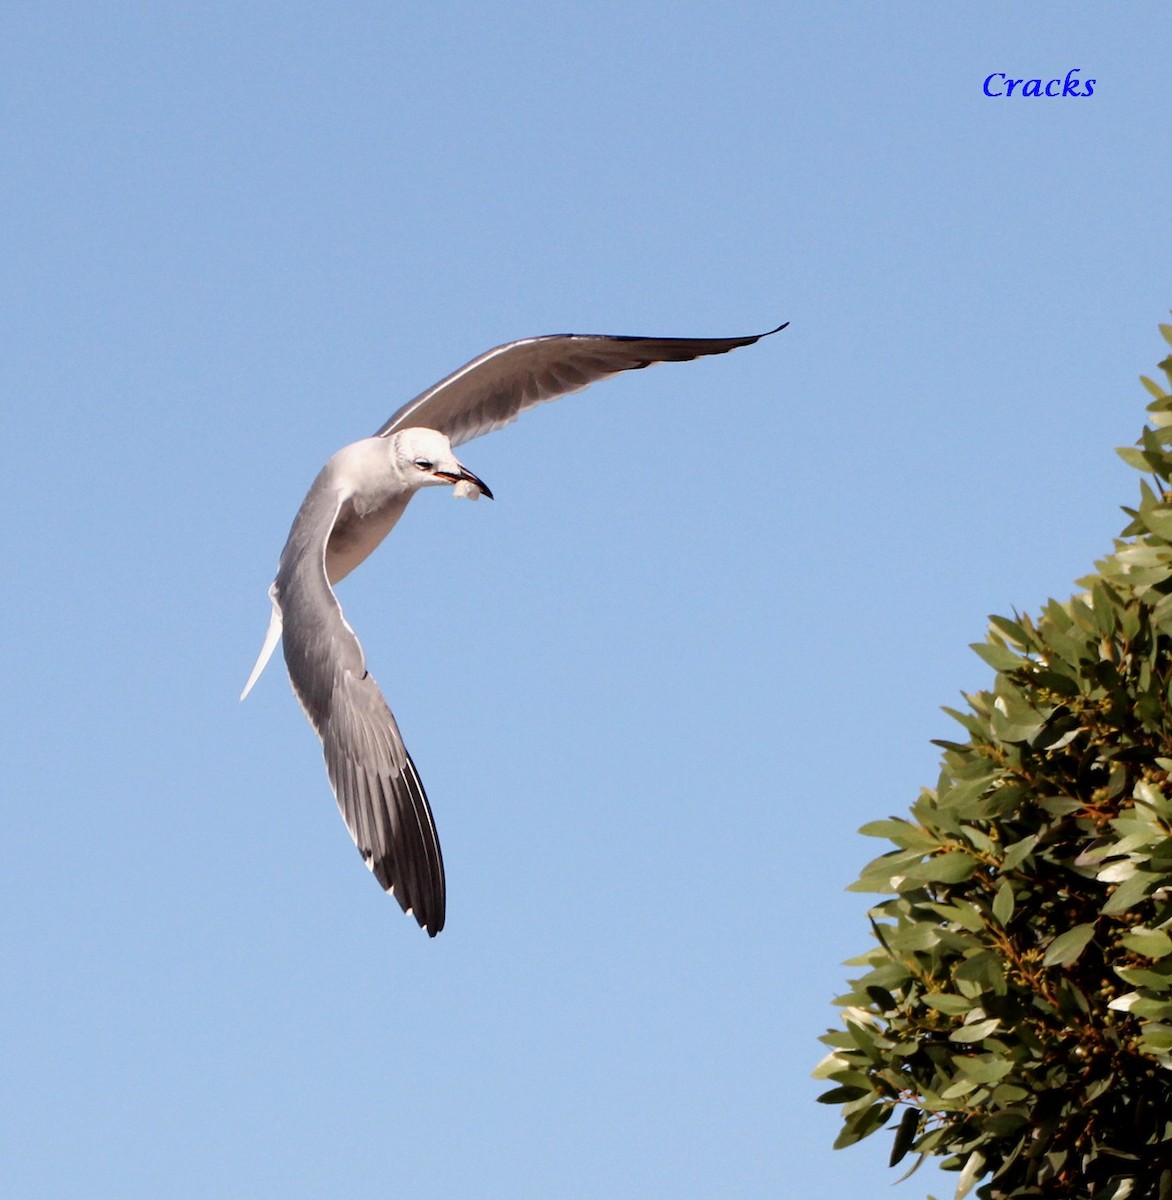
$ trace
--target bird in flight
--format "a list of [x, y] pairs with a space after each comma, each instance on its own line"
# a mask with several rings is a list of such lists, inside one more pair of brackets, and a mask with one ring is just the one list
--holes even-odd
[[657, 338], [598, 335], [554, 335], [518, 340], [487, 351], [404, 405], [372, 436], [342, 448], [327, 461], [310, 488], [294, 520], [270, 592], [272, 615], [265, 641], [240, 699], [247, 696], [280, 640], [294, 693], [322, 742], [329, 780], [345, 823], [366, 864], [383, 888], [433, 937], [444, 927], [446, 903], [445, 875], [439, 841], [425, 791], [387, 703], [366, 666], [364, 653], [335, 596], [332, 586], [360, 565], [390, 532], [417, 491], [428, 486], [453, 485], [457, 495], [493, 497], [487, 485], [455, 458], [451, 448], [504, 426], [535, 405], [584, 388], [615, 373], [670, 361], [687, 361], [744, 347], [784, 328], [784, 324], [765, 334], [731, 338]]

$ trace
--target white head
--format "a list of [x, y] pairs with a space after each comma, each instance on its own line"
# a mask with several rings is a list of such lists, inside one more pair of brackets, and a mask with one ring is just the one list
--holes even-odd
[[461, 464], [454, 455], [448, 437], [436, 430], [418, 427], [400, 430], [390, 438], [391, 450], [395, 464], [405, 482], [414, 489], [437, 485], [470, 484], [489, 499], [493, 498], [491, 491], [480, 479]]

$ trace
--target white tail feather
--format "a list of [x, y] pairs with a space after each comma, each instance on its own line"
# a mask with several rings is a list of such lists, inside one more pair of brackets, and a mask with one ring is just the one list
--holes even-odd
[[240, 697], [241, 702], [245, 699], [262, 673], [271, 657], [282, 634], [282, 620], [281, 613], [271, 587], [269, 596], [272, 600], [273, 610], [265, 639], [255, 664]]

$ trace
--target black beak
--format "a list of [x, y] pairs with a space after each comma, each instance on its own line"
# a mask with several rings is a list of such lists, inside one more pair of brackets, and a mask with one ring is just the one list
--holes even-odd
[[446, 471], [438, 470], [434, 472], [436, 476], [452, 483], [465, 482], [473, 484], [487, 499], [494, 499], [493, 494], [485, 483], [461, 464], [460, 474], [454, 474]]

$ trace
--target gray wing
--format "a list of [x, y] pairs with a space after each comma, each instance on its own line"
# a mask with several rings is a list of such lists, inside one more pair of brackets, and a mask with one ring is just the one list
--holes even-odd
[[282, 555], [274, 587], [283, 622], [283, 652], [294, 691], [321, 740], [330, 782], [344, 820], [366, 864], [378, 880], [432, 937], [444, 927], [446, 901], [445, 880], [441, 851], [426, 795], [393, 717], [373, 677], [366, 671], [362, 647], [345, 619], [325, 573], [325, 547], [342, 507], [342, 497], [319, 476], [298, 512]]
[[504, 426], [535, 405], [584, 388], [613, 374], [666, 361], [686, 361], [747, 346], [786, 327], [785, 323], [764, 334], [732, 338], [657, 338], [603, 335], [554, 335], [525, 339], [499, 346], [476, 358], [403, 406], [374, 435], [387, 436], [409, 426], [439, 429], [455, 446]]

